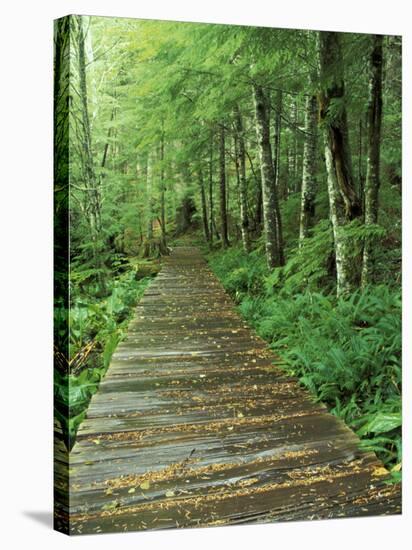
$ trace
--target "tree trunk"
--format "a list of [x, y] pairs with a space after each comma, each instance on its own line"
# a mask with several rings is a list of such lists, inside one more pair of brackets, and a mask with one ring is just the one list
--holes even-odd
[[281, 133], [281, 127], [282, 105], [282, 92], [280, 89], [277, 93], [275, 103], [275, 114], [274, 137], [274, 162], [275, 184], [278, 190], [278, 197], [279, 195], [279, 184], [280, 162], [280, 155]]
[[89, 217], [89, 222], [93, 249], [94, 263], [97, 273], [97, 279], [100, 293], [104, 294], [106, 291], [106, 283], [103, 274], [103, 269], [101, 233], [101, 196], [99, 180], [96, 176], [92, 151], [90, 122], [88, 104], [86, 69], [85, 38], [83, 27], [83, 16], [76, 16], [78, 30], [77, 35], [77, 44], [79, 87], [79, 93], [81, 105], [82, 151], [82, 168], [85, 186], [87, 190], [87, 210]]
[[357, 196], [353, 179], [349, 144], [343, 73], [343, 59], [339, 33], [331, 32], [319, 32], [319, 51], [321, 86], [321, 92], [319, 96], [319, 115], [323, 124], [325, 151], [325, 158], [328, 177], [328, 190], [331, 222], [333, 229], [335, 248], [337, 279], [337, 296], [348, 294], [354, 290], [356, 282], [356, 274], [353, 269], [354, 263], [350, 254], [351, 243], [346, 235], [345, 226], [353, 219], [361, 214], [360, 202]]
[[359, 122], [359, 129], [358, 152], [358, 190], [359, 198], [361, 205], [363, 213], [364, 211], [365, 204], [364, 199], [364, 180], [363, 157], [363, 132], [364, 128], [362, 117], [360, 117]]
[[246, 253], [250, 253], [250, 247], [249, 224], [247, 208], [247, 193], [246, 170], [246, 157], [243, 124], [241, 113], [238, 105], [235, 112], [236, 120], [237, 146], [236, 162], [239, 178], [240, 211], [242, 241], [243, 247]]
[[265, 242], [267, 263], [270, 269], [284, 264], [282, 230], [281, 221], [276, 188], [269, 134], [269, 129], [267, 113], [267, 102], [262, 87], [255, 84], [253, 88], [256, 122], [256, 129], [261, 169], [264, 228]]
[[100, 212], [101, 206], [100, 189], [99, 189], [94, 167], [93, 157], [91, 149], [91, 136], [89, 115], [86, 73], [85, 46], [85, 38], [83, 28], [83, 20], [82, 16], [76, 16], [78, 28], [77, 40], [78, 52], [79, 87], [81, 106], [82, 128], [82, 133], [83, 139], [82, 143], [83, 163], [83, 171], [85, 179], [85, 185], [88, 190], [88, 196], [89, 202], [88, 207], [90, 219], [89, 219], [93, 238], [96, 241], [101, 228], [101, 217]]
[[[380, 180], [380, 148], [382, 113], [382, 66], [383, 60], [382, 47], [383, 37], [375, 34], [372, 38], [372, 50], [370, 60], [370, 67], [369, 94], [367, 114], [368, 127], [367, 128], [367, 168], [365, 186], [365, 226], [376, 224], [378, 220], [379, 194]], [[374, 264], [373, 244], [370, 239], [366, 239], [363, 252], [362, 281], [362, 288], [371, 283], [373, 278]]]
[[161, 239], [164, 247], [166, 247], [166, 226], [165, 203], [165, 181], [164, 158], [164, 141], [163, 120], [162, 123], [162, 129], [160, 149], [160, 164], [161, 162], [160, 171], [160, 204], [161, 214], [160, 218], [161, 230]]
[[226, 176], [225, 153], [225, 130], [223, 125], [221, 125], [219, 135], [220, 139], [219, 148], [219, 156], [220, 178], [220, 204], [221, 226], [222, 247], [225, 248], [229, 247], [228, 230], [227, 216], [226, 199]]
[[297, 152], [298, 148], [297, 143], [297, 136], [298, 114], [298, 109], [297, 100], [295, 97], [292, 104], [292, 115], [291, 117], [293, 125], [292, 130], [292, 134], [293, 138], [292, 142], [291, 159], [292, 183], [292, 192], [296, 192], [299, 190], [298, 187], [297, 160]]
[[216, 225], [214, 217], [214, 206], [213, 183], [213, 132], [211, 135], [210, 144], [209, 167], [209, 232], [211, 245], [213, 242], [214, 234], [216, 234], [217, 239], [219, 239], [219, 235], [217, 231], [215, 231]]
[[151, 156], [149, 151], [146, 157], [145, 171], [146, 181], [147, 207], [147, 222], [146, 237], [150, 242], [153, 238], [153, 214], [152, 191], [152, 175]]
[[201, 200], [202, 214], [202, 218], [204, 235], [206, 242], [210, 243], [210, 235], [208, 222], [207, 207], [206, 196], [204, 184], [202, 168], [199, 166], [199, 181]]
[[301, 195], [300, 226], [300, 247], [303, 243], [303, 241], [308, 235], [308, 230], [313, 224], [315, 210], [316, 184], [316, 153], [317, 131], [317, 101], [315, 96], [308, 95], [306, 99], [305, 128], [305, 139], [303, 155], [303, 169]]

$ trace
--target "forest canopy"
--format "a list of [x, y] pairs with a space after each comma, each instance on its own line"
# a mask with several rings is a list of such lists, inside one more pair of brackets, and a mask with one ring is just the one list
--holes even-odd
[[[59, 161], [55, 166], [56, 258], [56, 330], [58, 345], [72, 367], [59, 369], [57, 388], [58, 415], [71, 438], [83, 418], [85, 407], [106, 369], [133, 306], [171, 248], [180, 243], [195, 243], [207, 253], [210, 264], [239, 306], [243, 315], [285, 360], [290, 371], [352, 426], [397, 474], [401, 458], [400, 281], [401, 243], [401, 37], [389, 36], [97, 17], [71, 16], [55, 22], [55, 153]], [[73, 389], [70, 397], [61, 389], [68, 376]], [[70, 315], [71, 334], [61, 328]], [[68, 271], [70, 293], [65, 291]], [[70, 238], [70, 257], [65, 253]]]

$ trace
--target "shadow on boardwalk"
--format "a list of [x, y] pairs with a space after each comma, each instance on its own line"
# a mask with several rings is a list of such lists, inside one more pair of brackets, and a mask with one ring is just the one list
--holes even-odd
[[127, 339], [118, 346], [107, 374], [91, 403], [70, 456], [70, 530], [72, 534], [259, 522], [400, 513], [400, 487], [385, 483], [388, 474], [374, 454], [359, 450], [358, 437], [281, 370], [281, 363], [238, 315], [232, 302], [197, 250], [181, 246], [165, 259], [163, 269], [144, 295], [131, 322]]

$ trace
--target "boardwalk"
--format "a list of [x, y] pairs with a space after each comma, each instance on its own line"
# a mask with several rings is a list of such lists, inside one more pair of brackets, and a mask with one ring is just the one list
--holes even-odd
[[281, 369], [282, 364], [238, 315], [232, 302], [195, 248], [178, 248], [165, 260], [163, 269], [144, 295], [131, 322], [127, 339], [120, 344], [98, 392], [93, 398], [70, 457], [70, 530], [72, 534], [290, 520], [400, 513], [400, 488], [385, 483], [388, 474], [374, 454], [359, 451], [357, 437], [341, 421], [330, 414]]

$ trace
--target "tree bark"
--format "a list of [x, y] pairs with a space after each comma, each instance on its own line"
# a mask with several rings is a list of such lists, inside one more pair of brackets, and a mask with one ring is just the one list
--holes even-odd
[[316, 153], [317, 131], [317, 101], [315, 96], [308, 95], [306, 99], [305, 126], [305, 139], [303, 155], [303, 170], [301, 192], [300, 227], [300, 237], [299, 242], [301, 247], [304, 239], [308, 236], [308, 230], [313, 224], [315, 209], [316, 187], [317, 189], [316, 174]]
[[298, 110], [297, 99], [293, 98], [291, 118], [293, 124], [292, 131], [293, 140], [292, 141], [291, 160], [292, 182], [292, 192], [299, 192], [299, 184], [297, 170], [297, 156], [298, 152], [297, 137], [297, 129], [296, 129], [298, 122]]
[[83, 140], [82, 144], [83, 160], [83, 172], [85, 179], [85, 185], [88, 190], [88, 196], [89, 202], [88, 206], [89, 214], [89, 219], [93, 238], [96, 241], [101, 228], [101, 202], [100, 191], [95, 172], [91, 144], [90, 118], [89, 117], [86, 73], [85, 46], [85, 38], [83, 28], [83, 20], [82, 16], [76, 16], [78, 29], [77, 40], [80, 102], [81, 100], [82, 134]]
[[86, 70], [85, 37], [83, 27], [83, 16], [76, 16], [77, 28], [77, 47], [79, 86], [80, 107], [81, 111], [82, 159], [82, 169], [85, 186], [87, 190], [87, 208], [93, 251], [93, 257], [94, 265], [97, 270], [97, 279], [100, 293], [104, 294], [106, 291], [106, 282], [104, 276], [104, 266], [102, 258], [101, 209], [101, 195], [100, 182], [96, 175], [92, 151], [91, 132], [88, 102], [88, 94]]
[[219, 144], [219, 157], [220, 179], [220, 204], [221, 226], [221, 231], [222, 247], [225, 248], [229, 247], [228, 230], [227, 212], [226, 203], [226, 176], [225, 153], [225, 130], [223, 125], [221, 125], [219, 135], [220, 139]]
[[202, 213], [202, 217], [204, 236], [207, 243], [211, 242], [210, 241], [210, 234], [209, 229], [207, 209], [207, 205], [205, 189], [204, 185], [203, 172], [201, 167], [199, 167], [199, 181], [201, 200]]
[[279, 195], [279, 184], [280, 162], [281, 129], [282, 103], [282, 92], [283, 91], [279, 90], [276, 95], [275, 104], [275, 111], [274, 138], [274, 159], [273, 159], [275, 178], [275, 184], [278, 191], [278, 197]]
[[243, 123], [241, 113], [239, 108], [237, 105], [235, 114], [236, 120], [237, 146], [236, 163], [238, 172], [239, 180], [240, 210], [242, 243], [246, 253], [250, 253], [250, 245], [249, 224], [247, 208], [247, 192], [246, 169], [246, 156], [244, 134]]
[[211, 245], [213, 243], [214, 233], [219, 240], [220, 236], [217, 230], [214, 215], [214, 204], [213, 181], [213, 133], [211, 133], [210, 143], [209, 166], [209, 232]]
[[256, 123], [256, 132], [258, 144], [261, 169], [264, 228], [265, 242], [267, 263], [270, 269], [284, 264], [282, 229], [273, 165], [267, 111], [268, 107], [266, 98], [262, 87], [254, 83], [253, 89]]
[[[369, 94], [367, 114], [367, 167], [364, 198], [365, 202], [365, 225], [369, 226], [377, 223], [378, 219], [380, 176], [380, 148], [382, 113], [382, 70], [383, 58], [382, 45], [383, 39], [382, 35], [374, 35], [372, 38], [372, 49], [369, 70], [370, 74], [369, 83]], [[373, 242], [369, 239], [365, 240], [363, 254], [362, 279], [362, 288], [371, 283], [373, 279], [374, 265]]]
[[147, 205], [147, 222], [146, 237], [149, 241], [153, 239], [153, 213], [152, 190], [152, 176], [151, 155], [149, 151], [146, 156], [145, 171], [146, 183]]
[[163, 120], [162, 123], [162, 130], [160, 148], [160, 188], [160, 204], [161, 214], [160, 218], [161, 226], [161, 237], [163, 246], [166, 247], [166, 225], [165, 202], [165, 181], [164, 158], [164, 141]]
[[323, 124], [326, 166], [328, 177], [328, 190], [330, 210], [330, 214], [334, 237], [337, 278], [337, 296], [348, 294], [354, 290], [356, 283], [356, 274], [354, 270], [353, 260], [350, 255], [351, 243], [346, 235], [345, 228], [350, 221], [361, 214], [361, 206], [355, 190], [350, 155], [343, 72], [343, 59], [339, 33], [331, 32], [319, 32], [319, 51], [321, 90], [319, 97], [319, 116]]

